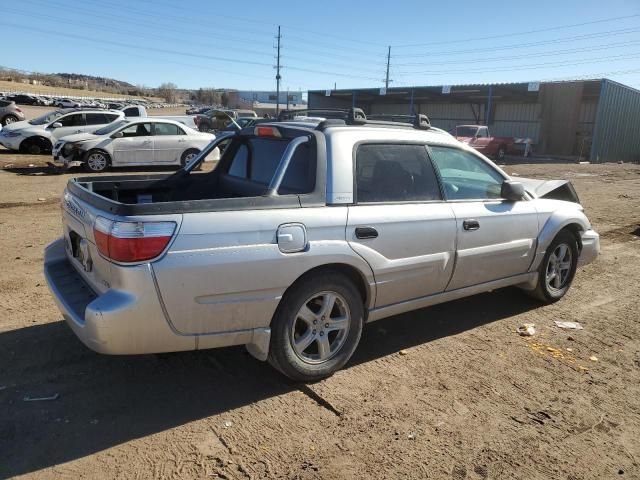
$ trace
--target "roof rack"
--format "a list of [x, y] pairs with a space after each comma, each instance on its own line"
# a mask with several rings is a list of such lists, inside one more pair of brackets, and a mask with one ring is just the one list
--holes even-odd
[[344, 109], [320, 108], [316, 109], [307, 109], [287, 110], [283, 110], [279, 113], [278, 120], [281, 121], [292, 120], [296, 117], [307, 116], [315, 116], [322, 117], [326, 119], [336, 119], [348, 121], [349, 120], [359, 118], [366, 120], [366, 116], [363, 110], [358, 108]]
[[361, 108], [340, 109], [321, 109], [287, 110], [281, 111], [278, 117], [278, 121], [282, 121], [293, 120], [297, 117], [304, 116], [320, 116], [325, 118], [317, 127], [318, 130], [323, 130], [331, 126], [348, 125], [360, 125], [385, 126], [399, 128], [412, 128], [426, 130], [432, 128], [429, 119], [425, 114], [406, 115], [375, 114], [368, 117]]

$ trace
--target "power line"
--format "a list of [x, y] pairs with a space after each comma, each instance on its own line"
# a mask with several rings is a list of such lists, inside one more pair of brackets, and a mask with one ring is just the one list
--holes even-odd
[[638, 45], [640, 41], [632, 41], [630, 42], [618, 42], [604, 45], [584, 47], [573, 49], [567, 49], [544, 52], [531, 53], [518, 55], [495, 57], [488, 57], [480, 59], [462, 59], [450, 61], [421, 63], [423, 62], [403, 63], [394, 63], [395, 67], [442, 65], [478, 63], [488, 63], [492, 61], [520, 59], [524, 58], [541, 57], [563, 55], [574, 53], [589, 52], [599, 50], [605, 50], [611, 48], [615, 48]]
[[594, 33], [575, 36], [561, 37], [554, 39], [536, 42], [531, 42], [494, 47], [487, 47], [463, 50], [446, 51], [444, 52], [440, 51], [434, 52], [406, 54], [396, 55], [396, 57], [406, 58], [413, 57], [428, 57], [454, 55], [468, 53], [476, 53], [480, 52], [485, 53], [489, 50], [493, 51], [498, 50], [506, 50], [518, 48], [525, 48], [542, 45], [561, 43], [569, 41], [588, 39], [599, 38], [630, 33], [640, 32], [640, 28], [635, 27]]
[[[97, 29], [107, 28], [116, 32], [121, 32], [129, 36], [143, 38], [154, 37], [169, 42], [175, 43], [174, 39], [166, 38], [165, 36], [151, 33], [140, 33], [108, 25], [83, 22], [82, 24], [74, 25], [74, 28], [99, 28]], [[53, 19], [66, 20], [62, 17], [25, 13], [9, 8], [4, 8], [3, 11], [18, 15], [32, 18]], [[231, 50], [249, 54], [272, 57], [272, 52], [262, 52], [254, 50], [241, 48], [242, 47], [227, 46], [225, 50]], [[180, 41], [184, 43], [214, 48], [215, 48], [215, 45], [206, 43], [186, 40], [184, 39]], [[250, 43], [255, 44], [255, 42]]]
[[526, 35], [564, 29], [614, 21], [640, 17], [640, 14], [634, 14], [625, 16], [613, 17], [586, 22], [579, 23], [526, 31], [522, 32], [517, 32], [502, 34], [480, 37], [476, 37], [457, 40], [433, 42], [412, 44], [394, 45], [394, 47], [401, 48], [406, 48], [418, 46], [428, 46], [461, 43], [484, 40]]
[[407, 72], [400, 72], [404, 74], [417, 75], [423, 74], [434, 75], [446, 75], [458, 73], [484, 73], [506, 71], [524, 70], [535, 69], [542, 67], [551, 68], [574, 66], [585, 64], [633, 58], [640, 58], [640, 52], [634, 52], [636, 53], [623, 55], [602, 57], [593, 59], [585, 59], [581, 61], [567, 62], [551, 62], [535, 64], [518, 65], [506, 67], [494, 68], [490, 70], [473, 70], [469, 69], [459, 70], [435, 71]]

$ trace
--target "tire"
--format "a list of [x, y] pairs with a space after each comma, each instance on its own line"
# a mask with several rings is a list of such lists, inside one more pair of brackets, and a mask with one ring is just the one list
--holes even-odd
[[19, 118], [17, 116], [10, 114], [4, 117], [0, 123], [3, 126], [5, 126], [19, 121]]
[[24, 153], [33, 155], [37, 155], [45, 153], [52, 148], [51, 144], [48, 140], [40, 138], [28, 138], [23, 141], [20, 146], [20, 151]]
[[506, 155], [506, 146], [502, 145], [498, 148], [498, 149], [496, 153], [496, 159], [500, 161], [504, 160], [504, 159]]
[[62, 107], [63, 109], [63, 105], [64, 104], [60, 103], [56, 105], [56, 107], [61, 109]]
[[[304, 277], [293, 285], [285, 294], [274, 316], [271, 326], [272, 330], [268, 360], [272, 366], [294, 381], [311, 382], [330, 376], [345, 365], [355, 351], [361, 337], [364, 313], [363, 300], [356, 286], [345, 276], [332, 272], [323, 272]], [[330, 303], [333, 298], [333, 309], [327, 313], [325, 302]]]
[[196, 149], [188, 149], [182, 154], [181, 159], [181, 163], [182, 167], [185, 167], [189, 161], [193, 159], [196, 155], [200, 153], [200, 151]]
[[538, 270], [538, 282], [535, 289], [530, 293], [533, 297], [547, 304], [553, 303], [561, 299], [568, 291], [574, 278], [576, 272], [579, 253], [577, 242], [575, 235], [567, 230], [562, 230], [554, 239], [549, 246]]
[[86, 154], [84, 166], [88, 172], [97, 173], [104, 172], [109, 166], [111, 162], [109, 155], [102, 151], [98, 150], [91, 150]]

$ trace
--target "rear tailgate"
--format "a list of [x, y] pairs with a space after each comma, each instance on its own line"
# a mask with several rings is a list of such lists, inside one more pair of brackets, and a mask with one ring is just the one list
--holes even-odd
[[111, 263], [100, 255], [96, 247], [93, 229], [94, 220], [98, 215], [108, 218], [113, 218], [113, 216], [99, 210], [76, 197], [66, 189], [62, 201], [62, 214], [63, 232], [66, 255], [70, 262], [96, 293], [103, 293], [111, 287]]

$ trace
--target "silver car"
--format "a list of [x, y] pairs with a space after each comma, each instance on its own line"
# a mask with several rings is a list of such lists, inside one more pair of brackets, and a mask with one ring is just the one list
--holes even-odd
[[[431, 128], [425, 116], [417, 116], [414, 124], [370, 121], [355, 109], [344, 118], [319, 122], [291, 121], [264, 123], [211, 143], [191, 165], [171, 176], [139, 177], [80, 178], [69, 181], [63, 200], [63, 237], [46, 248], [44, 266], [49, 287], [69, 326], [90, 349], [106, 354], [131, 354], [201, 349], [244, 344], [255, 358], [266, 360], [290, 378], [307, 381], [325, 377], [345, 365], [357, 347], [364, 323], [502, 287], [516, 285], [545, 303], [555, 302], [567, 293], [578, 267], [596, 259], [600, 241], [585, 215], [570, 182], [513, 179], [485, 157], [441, 130]], [[228, 143], [215, 170], [207, 173], [194, 173], [197, 163], [223, 140]]]
[[0, 99], [0, 126], [4, 126], [21, 121], [25, 120], [25, 116], [21, 109], [12, 101], [4, 100]]

